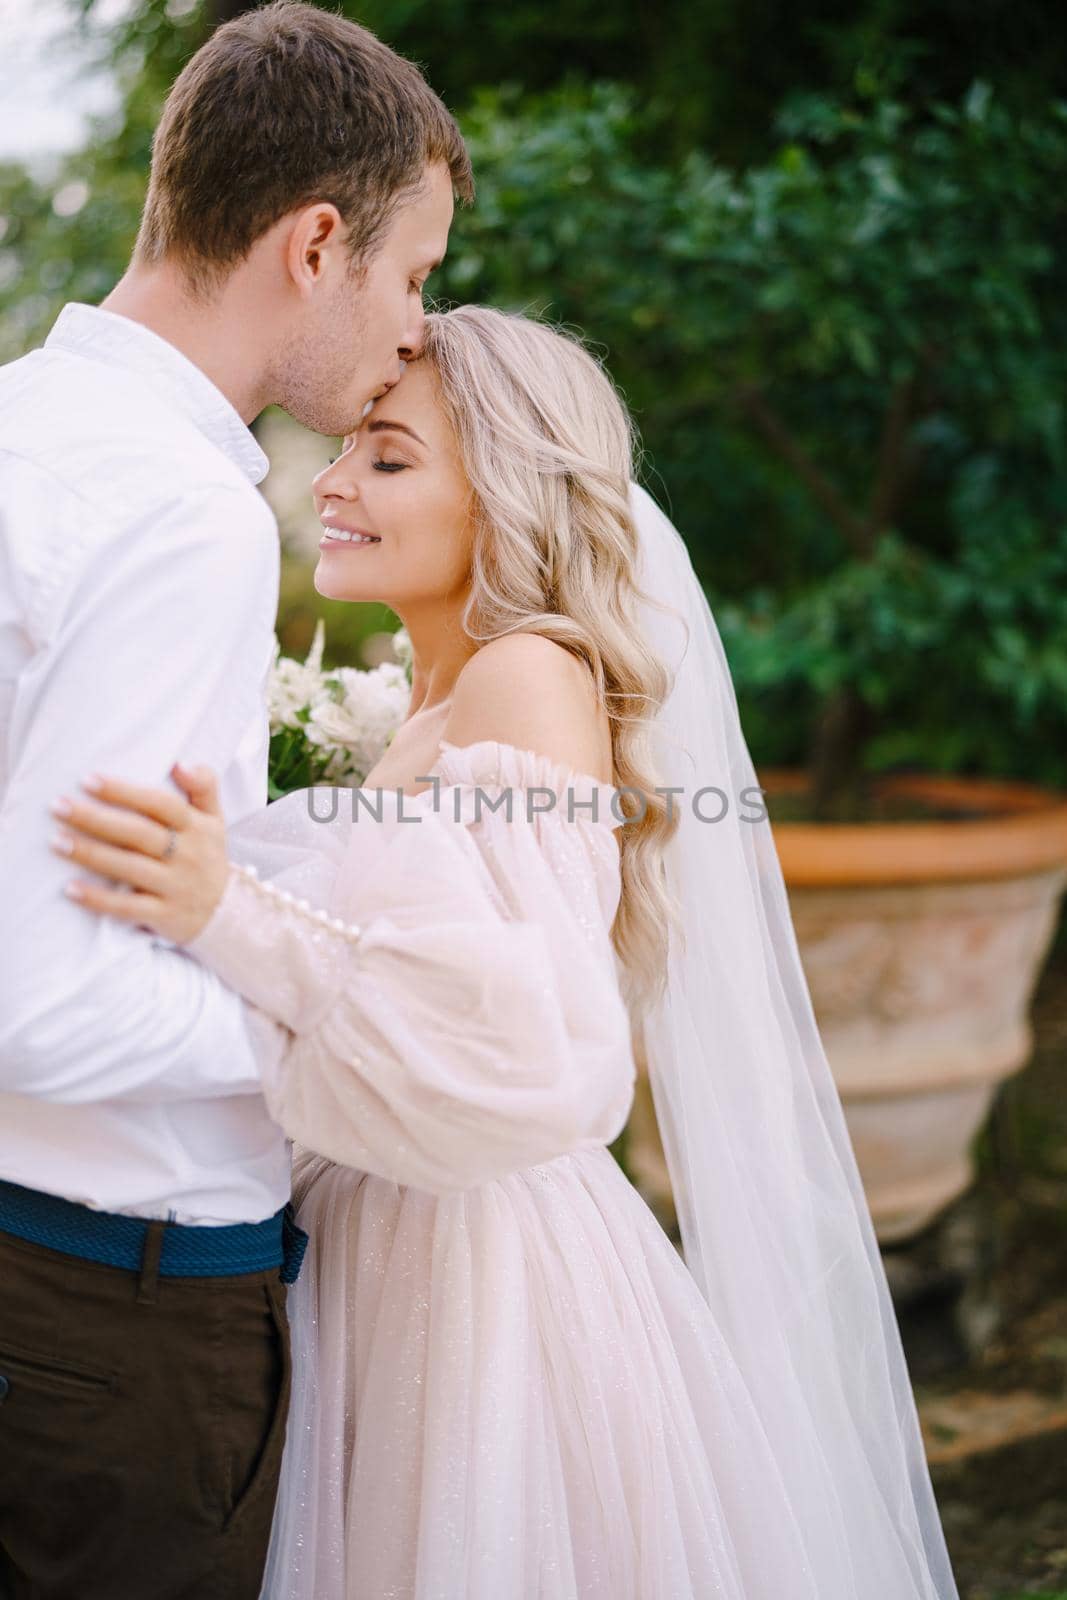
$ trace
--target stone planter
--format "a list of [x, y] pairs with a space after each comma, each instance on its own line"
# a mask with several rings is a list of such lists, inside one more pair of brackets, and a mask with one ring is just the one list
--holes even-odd
[[[1023, 784], [894, 774], [873, 786], [879, 796], [908, 799], [958, 814], [951, 820], [859, 824], [772, 823], [800, 949], [826, 1051], [838, 1086], [878, 1237], [885, 1244], [909, 1238], [966, 1189], [972, 1178], [971, 1145], [986, 1118], [997, 1084], [1025, 1064], [1031, 1051], [1030, 1000], [1056, 925], [1058, 906], [1067, 878], [1067, 800]], [[669, 1187], [647, 1088], [641, 1083], [627, 1147], [631, 1171], [662, 1219], [669, 1222]], [[804, 791], [804, 774], [765, 770], [758, 775], [774, 817], [774, 796]]]

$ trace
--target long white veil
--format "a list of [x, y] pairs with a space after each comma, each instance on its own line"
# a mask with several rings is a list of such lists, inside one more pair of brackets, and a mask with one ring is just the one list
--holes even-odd
[[680, 908], [684, 940], [672, 939], [666, 995], [644, 1018], [644, 1043], [656, 1112], [678, 1210], [685, 1259], [740, 1365], [780, 1474], [779, 1488], [753, 1483], [752, 1496], [795, 1520], [808, 1561], [794, 1592], [832, 1600], [957, 1600], [892, 1302], [834, 1080], [822, 1045], [799, 956], [779, 861], [761, 800], [718, 630], [682, 539], [648, 494], [633, 490], [641, 544], [639, 583], [654, 604], [641, 607], [644, 634], [674, 674], [672, 694], [654, 724], [654, 757], [663, 782], [685, 791], [674, 799], [682, 821], [664, 856], [669, 888]]

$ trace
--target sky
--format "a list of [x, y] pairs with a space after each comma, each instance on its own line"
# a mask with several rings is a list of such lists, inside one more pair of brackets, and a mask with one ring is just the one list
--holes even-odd
[[[91, 69], [92, 45], [80, 33], [75, 20], [77, 12], [70, 0], [0, 0], [0, 159], [44, 161], [83, 142], [89, 116], [109, 110], [114, 102], [114, 90], [107, 72]], [[125, 0], [98, 0], [93, 12], [103, 22], [121, 13]]]

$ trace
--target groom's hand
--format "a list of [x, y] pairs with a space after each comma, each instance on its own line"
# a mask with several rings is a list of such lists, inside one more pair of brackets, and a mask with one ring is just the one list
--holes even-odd
[[54, 836], [52, 849], [111, 882], [108, 886], [87, 879], [69, 883], [65, 892], [85, 908], [131, 922], [181, 945], [196, 937], [208, 923], [225, 889], [229, 871], [224, 823], [215, 776], [207, 767], [188, 769], [176, 764], [170, 773], [186, 797], [95, 774], [83, 783], [93, 800], [62, 798], [51, 807], [69, 831]]

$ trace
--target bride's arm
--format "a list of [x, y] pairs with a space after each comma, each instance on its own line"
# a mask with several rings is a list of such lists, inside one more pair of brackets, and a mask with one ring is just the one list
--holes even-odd
[[[470, 829], [428, 814], [418, 823], [375, 838], [374, 856], [353, 873], [339, 872], [330, 909], [315, 908], [238, 866], [228, 867], [220, 900], [185, 949], [258, 1007], [285, 1024], [293, 1035], [280, 1063], [264, 1074], [264, 1091], [273, 1116], [293, 1139], [340, 1162], [425, 1189], [460, 1189], [617, 1137], [628, 1115], [634, 1080], [628, 1019], [610, 962], [590, 941], [539, 855], [525, 865], [520, 906], [506, 907]], [[180, 826], [182, 867], [149, 867], [154, 890], [127, 895], [95, 886], [86, 893], [119, 901], [166, 902], [163, 874], [187, 872], [198, 837], [206, 850], [210, 829]], [[76, 859], [96, 865], [111, 877], [135, 870], [102, 837], [99, 815], [95, 841], [79, 844]], [[142, 841], [158, 850], [158, 835]], [[551, 920], [538, 920], [547, 902]]]
[[189, 950], [257, 1004], [284, 1018], [295, 1034], [277, 1071], [266, 1075], [265, 1091], [272, 1113], [293, 1139], [333, 1159], [413, 1186], [436, 1190], [464, 1188], [616, 1138], [628, 1117], [633, 1079], [628, 1020], [612, 975], [577, 929], [506, 919], [496, 906], [470, 833], [427, 816], [419, 827], [399, 833], [384, 858], [405, 873], [410, 892], [367, 884], [361, 898], [392, 906], [357, 924], [292, 900], [235, 868], [219, 911]]

